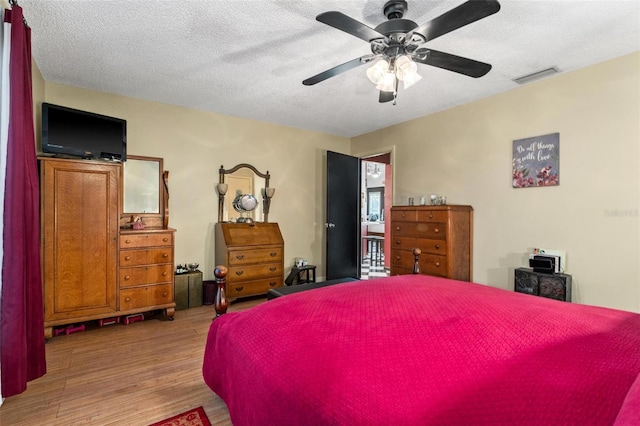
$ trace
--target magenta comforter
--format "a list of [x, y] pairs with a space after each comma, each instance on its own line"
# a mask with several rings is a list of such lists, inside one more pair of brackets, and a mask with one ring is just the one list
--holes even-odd
[[419, 275], [341, 284], [289, 295], [262, 304], [244, 312], [229, 313], [212, 322], [206, 345], [203, 372], [206, 384], [227, 403], [233, 425], [640, 425], [640, 314], [555, 301], [474, 284]]

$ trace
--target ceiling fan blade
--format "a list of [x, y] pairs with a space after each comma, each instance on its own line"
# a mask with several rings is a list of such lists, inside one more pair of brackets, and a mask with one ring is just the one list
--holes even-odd
[[389, 102], [394, 100], [394, 92], [380, 91], [379, 97], [379, 101], [380, 103], [384, 103]]
[[418, 33], [425, 37], [425, 42], [432, 40], [440, 36], [486, 17], [496, 13], [500, 10], [500, 5], [498, 1], [494, 0], [469, 0], [434, 19], [414, 29], [412, 33]]
[[425, 58], [423, 58], [419, 55], [415, 55], [412, 59], [416, 62], [422, 63], [476, 78], [481, 77], [488, 73], [493, 67], [489, 64], [446, 53], [429, 49]]
[[385, 38], [385, 36], [372, 28], [340, 12], [334, 11], [330, 11], [321, 14], [316, 17], [318, 21], [345, 32], [368, 42], [375, 39]]
[[316, 84], [336, 75], [340, 74], [354, 68], [367, 63], [373, 60], [377, 56], [369, 54], [349, 61], [337, 66], [320, 73], [307, 79], [303, 81], [303, 84], [308, 86]]

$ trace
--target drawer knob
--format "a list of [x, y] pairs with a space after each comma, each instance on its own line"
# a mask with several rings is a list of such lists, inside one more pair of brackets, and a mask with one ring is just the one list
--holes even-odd
[[276, 271], [277, 269], [277, 267], [271, 267], [268, 269], [272, 272]]
[[439, 229], [437, 228], [435, 228], [434, 231], [435, 233], [439, 233]]
[[165, 270], [162, 274], [162, 276], [166, 276], [168, 274]]
[[435, 264], [436, 267], [440, 267], [440, 262], [436, 261]]
[[168, 296], [168, 292], [166, 291], [165, 290], [162, 294], [163, 297], [167, 297]]
[[430, 220], [431, 219], [433, 218], [433, 214], [431, 212], [429, 215]]
[[168, 253], [163, 253], [162, 257], [165, 258], [167, 258], [169, 256]]
[[268, 284], [272, 287], [276, 286], [277, 283], [275, 282], [271, 282]]
[[131, 242], [132, 241], [128, 239], [126, 240], [125, 241], [126, 244], [130, 244]]
[[129, 256], [125, 256], [125, 260], [128, 261], [132, 258]]
[[396, 244], [399, 245], [401, 244], [401, 241], [400, 240], [396, 240]]
[[127, 274], [124, 278], [125, 280], [129, 280], [130, 278], [129, 274], [128, 276]]
[[129, 302], [130, 301], [130, 297], [126, 297], [125, 300], [125, 302]]
[[401, 215], [403, 219], [404, 218], [406, 217], [406, 213], [403, 212]]
[[164, 242], [168, 242], [168, 238], [166, 237], [164, 237], [162, 241]]
[[398, 254], [396, 257], [396, 260], [400, 261], [398, 260], [400, 260], [400, 256]]
[[243, 270], [238, 271], [234, 272], [237, 274], [235, 275], [241, 276], [243, 274]]
[[243, 286], [238, 286], [240, 287], [236, 287], [235, 289], [237, 292], [241, 292], [244, 288]]
[[271, 257], [275, 257], [277, 254], [277, 252], [271, 252], [270, 255]]
[[436, 244], [435, 247], [436, 249], [440, 249], [440, 245], [438, 244]]
[[239, 260], [242, 260], [244, 257], [244, 255], [238, 255], [235, 257]]
[[401, 229], [400, 225], [399, 227], [398, 225], [396, 228], [396, 231], [400, 231]]

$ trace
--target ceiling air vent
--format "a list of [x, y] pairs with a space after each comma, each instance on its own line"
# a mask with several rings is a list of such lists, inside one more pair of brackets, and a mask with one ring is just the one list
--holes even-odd
[[522, 76], [513, 80], [515, 82], [518, 84], [525, 84], [535, 80], [541, 79], [546, 77], [560, 72], [559, 68], [553, 67], [547, 69], [536, 72], [528, 75]]

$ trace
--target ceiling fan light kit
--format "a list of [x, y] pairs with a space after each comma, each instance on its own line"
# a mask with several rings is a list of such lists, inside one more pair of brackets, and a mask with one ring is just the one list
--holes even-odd
[[396, 102], [398, 82], [402, 80], [405, 90], [412, 86], [422, 78], [417, 71], [417, 63], [429, 65], [475, 78], [485, 75], [491, 68], [490, 64], [430, 49], [425, 44], [431, 40], [498, 12], [501, 5], [495, 0], [470, 0], [419, 27], [415, 22], [402, 18], [408, 9], [407, 0], [389, 0], [384, 5], [383, 12], [388, 21], [382, 23], [376, 27], [372, 28], [340, 12], [333, 11], [322, 13], [315, 18], [319, 21], [370, 43], [372, 54], [368, 54], [327, 70], [303, 81], [303, 85], [313, 85], [366, 63], [379, 59], [365, 72], [368, 78], [380, 92], [379, 102]]

